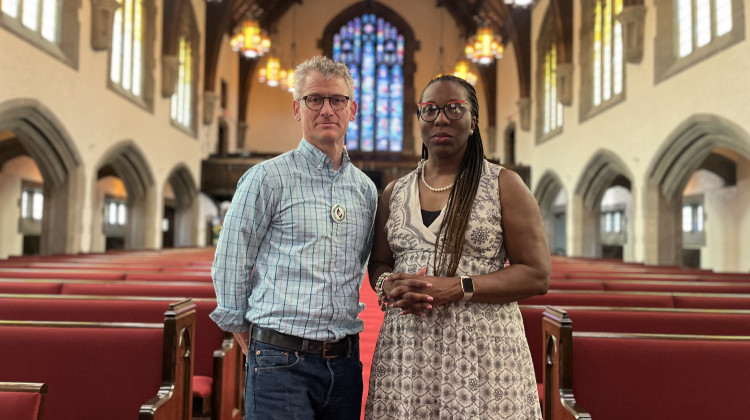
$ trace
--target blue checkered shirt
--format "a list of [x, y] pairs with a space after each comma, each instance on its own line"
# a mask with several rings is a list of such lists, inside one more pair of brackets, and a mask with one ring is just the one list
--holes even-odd
[[[371, 248], [377, 199], [377, 192], [373, 182], [351, 163], [345, 150], [339, 171], [334, 171], [331, 160], [321, 151], [302, 138], [298, 148], [252, 167], [241, 178], [225, 218], [217, 246], [212, 272], [218, 307], [210, 316], [224, 331], [243, 332], [248, 330], [249, 322], [287, 334], [314, 340], [335, 340], [363, 331], [363, 322], [357, 317], [360, 311], [359, 292]], [[345, 219], [339, 223], [334, 221], [332, 209], [337, 203], [345, 207]]]

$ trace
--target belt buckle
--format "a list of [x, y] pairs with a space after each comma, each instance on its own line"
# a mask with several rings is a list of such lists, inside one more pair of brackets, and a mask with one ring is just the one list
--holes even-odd
[[329, 355], [327, 354], [328, 348], [328, 344], [331, 342], [323, 342], [322, 357], [325, 359], [330, 359], [338, 357], [335, 355]]

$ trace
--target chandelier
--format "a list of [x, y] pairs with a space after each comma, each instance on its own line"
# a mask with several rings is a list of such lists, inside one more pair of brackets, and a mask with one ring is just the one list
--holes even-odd
[[502, 58], [504, 50], [503, 44], [499, 36], [495, 35], [488, 26], [482, 26], [477, 32], [469, 41], [464, 50], [466, 58], [482, 66], [488, 66], [496, 59]]
[[271, 42], [269, 38], [263, 34], [258, 23], [251, 19], [247, 19], [242, 24], [241, 29], [237, 31], [230, 41], [230, 44], [234, 52], [240, 52], [244, 57], [252, 59], [258, 58], [270, 50]]
[[460, 61], [456, 63], [453, 74], [455, 76], [463, 79], [470, 83], [472, 86], [476, 84], [478, 80], [478, 78], [474, 73], [470, 71], [468, 63], [464, 60], [460, 60]]
[[[266, 66], [259, 70], [259, 76], [258, 80], [260, 83], [264, 83], [271, 87], [275, 87], [279, 86], [281, 78], [281, 73], [282, 71], [278, 57], [272, 56], [267, 59]], [[283, 75], [286, 77], [286, 74]]]
[[533, 3], [533, 0], [504, 0], [505, 4], [509, 5], [510, 6], [527, 7]]

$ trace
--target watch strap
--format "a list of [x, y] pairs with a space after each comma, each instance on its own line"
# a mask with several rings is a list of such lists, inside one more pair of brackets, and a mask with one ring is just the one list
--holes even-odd
[[[474, 289], [473, 278], [466, 276], [460, 276], [460, 282], [462, 290], [464, 295], [461, 301], [470, 301], [474, 293]], [[470, 283], [470, 287], [466, 287], [466, 283]]]

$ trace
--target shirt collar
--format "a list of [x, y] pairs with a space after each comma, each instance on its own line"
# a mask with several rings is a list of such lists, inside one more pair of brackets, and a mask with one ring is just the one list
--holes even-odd
[[[297, 149], [298, 153], [306, 159], [312, 164], [317, 167], [322, 167], [326, 165], [332, 165], [328, 156], [319, 149], [311, 144], [303, 137]], [[340, 168], [342, 170], [351, 162], [345, 147], [342, 154], [342, 160]], [[325, 163], [328, 159], [329, 163]]]

